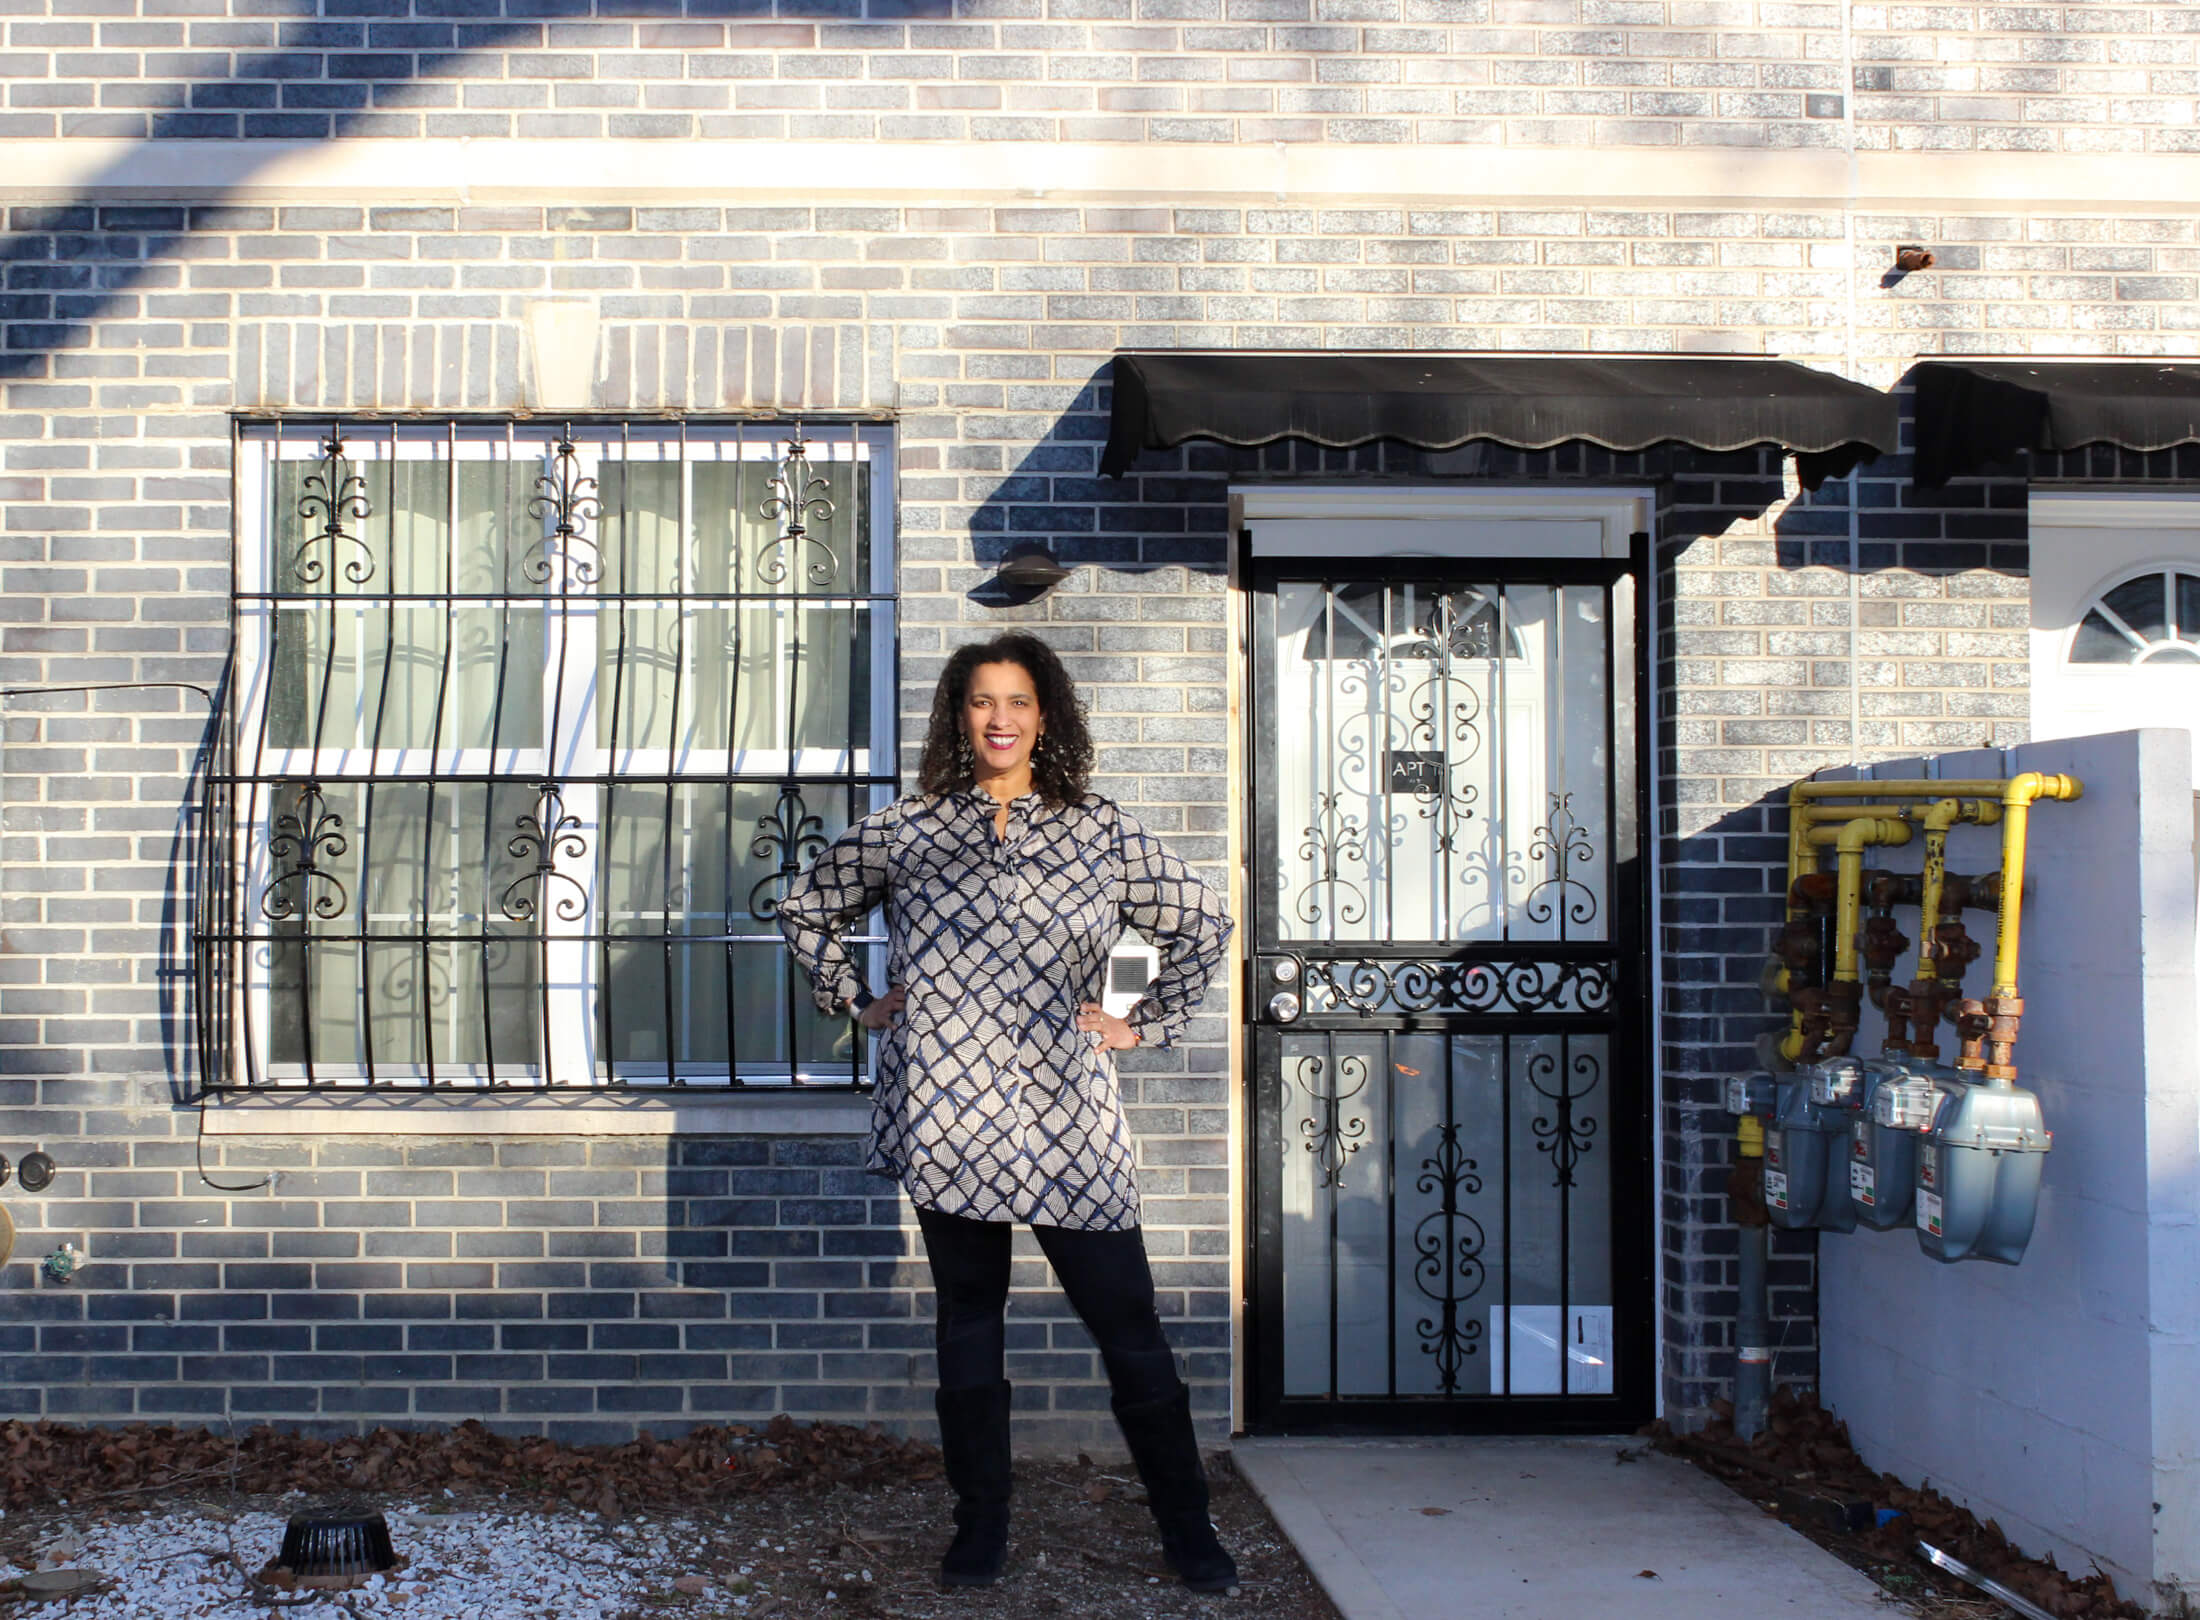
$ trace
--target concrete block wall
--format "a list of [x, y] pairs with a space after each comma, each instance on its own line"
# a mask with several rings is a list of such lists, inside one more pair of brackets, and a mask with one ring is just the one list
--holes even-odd
[[[2045, 1161], [2039, 1220], [2021, 1266], [1930, 1261], [1907, 1229], [1823, 1237], [1824, 1395], [1871, 1466], [1931, 1485], [2001, 1525], [2015, 1544], [2076, 1574], [2105, 1570], [2123, 1595], [2164, 1614], [2187, 1614], [2200, 1587], [2200, 1518], [2195, 1515], [2200, 1414], [2192, 1377], [2196, 1335], [2192, 1144], [2195, 1138], [2194, 777], [2190, 735], [2153, 729], [1887, 763], [1877, 774], [1964, 776], [2027, 770], [2076, 773], [2085, 785], [2080, 802], [2040, 806], [2032, 818], [2021, 970], [2026, 1012], [2016, 1054], [2020, 1084], [2038, 1093], [2055, 1143]], [[1991, 870], [1999, 856], [1992, 829], [1958, 829], [1948, 845], [1951, 870]], [[1884, 1026], [1869, 1007], [1857, 1049], [1876, 1050]], [[1889, 851], [1890, 868], [1916, 871], [1916, 852]]]

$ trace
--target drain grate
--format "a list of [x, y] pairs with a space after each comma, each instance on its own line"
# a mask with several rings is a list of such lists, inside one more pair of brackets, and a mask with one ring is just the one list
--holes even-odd
[[292, 1577], [298, 1586], [310, 1588], [344, 1588], [362, 1583], [372, 1575], [393, 1570], [399, 1563], [384, 1514], [377, 1511], [336, 1515], [296, 1515], [289, 1520], [276, 1562], [278, 1569]]

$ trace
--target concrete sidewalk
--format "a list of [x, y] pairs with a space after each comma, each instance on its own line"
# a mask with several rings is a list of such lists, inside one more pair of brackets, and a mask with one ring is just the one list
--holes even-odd
[[1647, 1450], [1640, 1440], [1602, 1437], [1506, 1439], [1250, 1439], [1235, 1443], [1236, 1464], [1267, 1505], [1346, 1620], [1701, 1620], [1705, 1614], [1744, 1612], [1790, 1620], [1883, 1620], [1890, 1612], [1875, 1583], [1684, 1462]]

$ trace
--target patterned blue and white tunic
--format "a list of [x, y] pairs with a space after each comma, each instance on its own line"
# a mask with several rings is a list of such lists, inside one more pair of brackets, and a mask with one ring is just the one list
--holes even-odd
[[906, 797], [855, 824], [792, 883], [776, 914], [794, 955], [810, 975], [819, 1008], [837, 1013], [862, 984], [839, 935], [882, 902], [886, 910], [890, 981], [907, 989], [904, 1014], [879, 1035], [870, 1170], [899, 1179], [916, 1205], [968, 1218], [1112, 1231], [1140, 1222], [1133, 1153], [1111, 1053], [1074, 1025], [1080, 1002], [1100, 1000], [1108, 954], [1127, 924], [1160, 948], [1160, 971], [1126, 1019], [1146, 1044], [1167, 1044], [1179, 1035], [1224, 956], [1232, 925], [1220, 896], [1114, 803], [1096, 794], [1062, 807], [1031, 793], [1011, 803], [1006, 837], [995, 837], [996, 801], [980, 788], [944, 795]]

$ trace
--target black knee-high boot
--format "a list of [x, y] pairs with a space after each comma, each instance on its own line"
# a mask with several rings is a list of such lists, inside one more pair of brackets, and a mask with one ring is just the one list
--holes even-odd
[[1011, 1385], [1006, 1381], [938, 1391], [936, 1401], [945, 1471], [958, 1500], [953, 1514], [957, 1532], [941, 1563], [941, 1579], [948, 1586], [982, 1587], [995, 1583], [1005, 1566], [1012, 1485], [1010, 1434]]
[[1190, 1413], [1189, 1392], [1179, 1383], [1173, 1393], [1156, 1399], [1127, 1402], [1118, 1397], [1112, 1406], [1140, 1477], [1146, 1487], [1167, 1562], [1189, 1589], [1202, 1592], [1221, 1592], [1234, 1588], [1239, 1580], [1234, 1562], [1220, 1544], [1208, 1514], [1209, 1494]]

